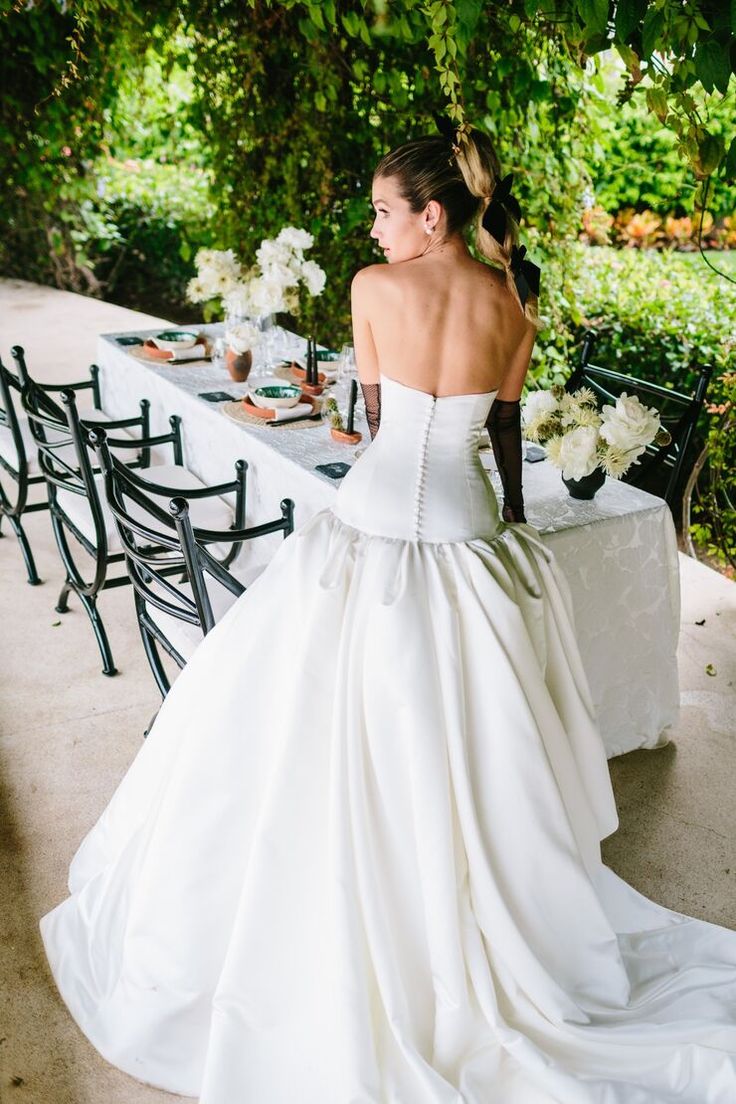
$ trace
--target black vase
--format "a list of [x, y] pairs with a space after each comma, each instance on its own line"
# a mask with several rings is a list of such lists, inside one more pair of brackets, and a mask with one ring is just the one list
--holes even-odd
[[606, 480], [605, 472], [598, 466], [588, 475], [578, 480], [562, 476], [562, 480], [568, 490], [571, 497], [578, 499], [591, 500]]

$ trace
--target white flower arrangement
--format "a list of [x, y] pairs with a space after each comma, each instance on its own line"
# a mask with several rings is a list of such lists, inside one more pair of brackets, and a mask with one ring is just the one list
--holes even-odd
[[314, 239], [306, 230], [288, 225], [282, 229], [275, 239], [264, 239], [256, 251], [256, 265], [245, 273], [232, 251], [201, 250], [196, 254], [197, 276], [188, 284], [187, 295], [192, 302], [208, 302], [219, 298], [226, 314], [256, 317], [283, 311], [298, 315], [300, 304], [300, 291], [302, 287], [311, 297], [321, 295], [326, 283], [326, 273], [315, 261], [305, 259], [304, 252], [312, 247]]
[[660, 416], [656, 409], [644, 406], [637, 397], [621, 393], [614, 405], [606, 404], [599, 412], [595, 394], [589, 387], [583, 387], [570, 394], [557, 385], [548, 390], [533, 391], [526, 398], [522, 410], [525, 438], [546, 445], [547, 455], [552, 464], [561, 469], [564, 478], [580, 480], [600, 467], [609, 477], [618, 479], [635, 463], [653, 441], [662, 446], [671, 440], [669, 433], [661, 427]]
[[225, 340], [228, 347], [237, 355], [241, 355], [258, 347], [263, 335], [256, 325], [249, 322], [243, 322], [229, 327], [225, 334]]

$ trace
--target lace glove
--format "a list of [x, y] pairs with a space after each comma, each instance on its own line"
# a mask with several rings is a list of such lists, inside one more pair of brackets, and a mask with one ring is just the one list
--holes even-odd
[[371, 437], [371, 439], [375, 438], [377, 432], [380, 424], [381, 402], [381, 386], [380, 382], [375, 384], [365, 384], [361, 382], [360, 386], [364, 397], [367, 421]]
[[498, 470], [502, 483], [504, 495], [502, 517], [505, 522], [525, 522], [522, 488], [522, 461], [520, 401], [507, 401], [495, 399], [492, 404], [486, 424], [488, 429]]

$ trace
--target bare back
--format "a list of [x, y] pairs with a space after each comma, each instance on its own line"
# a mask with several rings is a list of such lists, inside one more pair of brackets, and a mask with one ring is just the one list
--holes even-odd
[[519, 398], [537, 330], [522, 314], [499, 271], [473, 259], [463, 246], [448, 254], [419, 257], [399, 264], [371, 266], [359, 272], [353, 283], [353, 323], [358, 371], [363, 383], [377, 382], [381, 373], [406, 385], [439, 396], [499, 391], [500, 398]]

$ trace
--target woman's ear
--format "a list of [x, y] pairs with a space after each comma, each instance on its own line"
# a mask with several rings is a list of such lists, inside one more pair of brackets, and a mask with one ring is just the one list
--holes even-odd
[[435, 200], [430, 200], [425, 209], [423, 217], [423, 224], [426, 232], [434, 232], [437, 228], [441, 218], [443, 211], [441, 204]]

